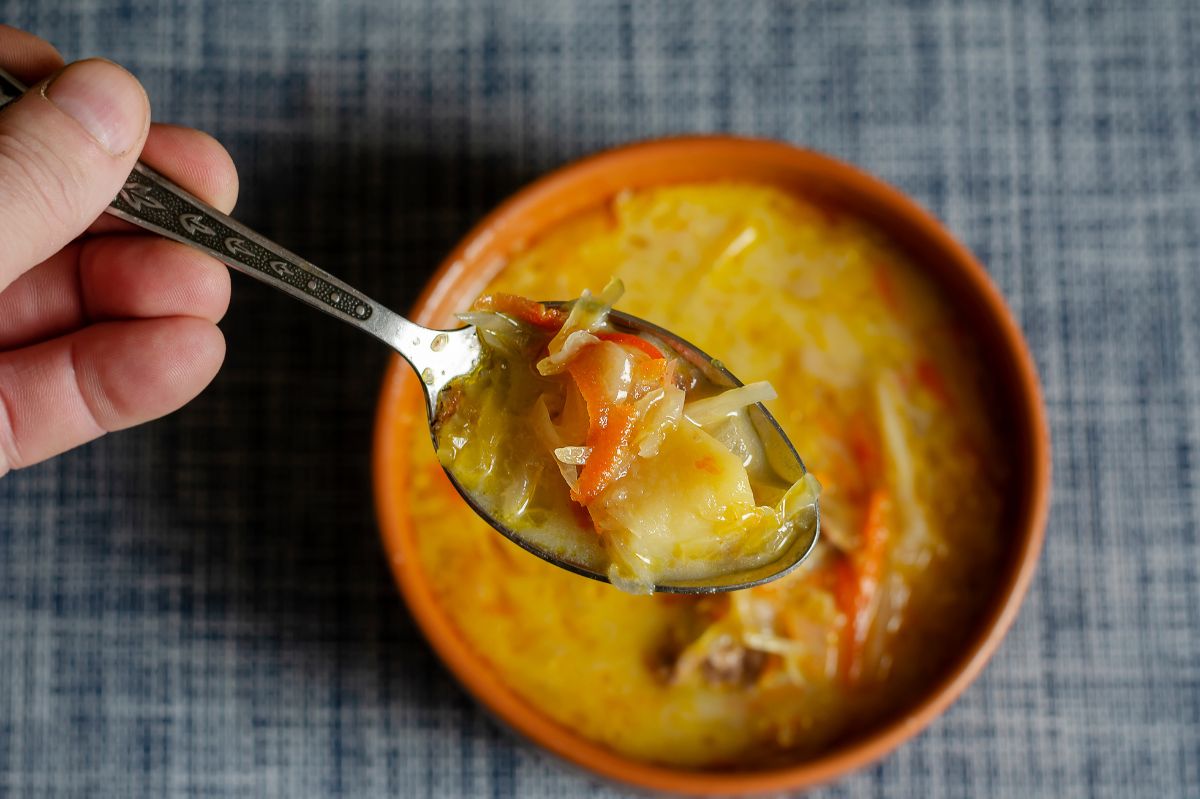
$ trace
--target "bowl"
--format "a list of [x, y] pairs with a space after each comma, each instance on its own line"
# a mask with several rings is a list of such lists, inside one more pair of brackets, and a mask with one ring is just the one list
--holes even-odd
[[564, 219], [602, 203], [620, 191], [674, 183], [728, 179], [760, 182], [803, 193], [865, 219], [890, 235], [930, 275], [969, 323], [1004, 393], [1016, 476], [1005, 555], [996, 593], [943, 675], [903, 710], [810, 760], [760, 770], [700, 771], [651, 764], [620, 755], [565, 728], [513, 693], [460, 636], [437, 603], [416, 556], [414, 531], [401, 490], [408, 477], [407, 441], [414, 425], [425, 425], [425, 418], [411, 413], [407, 395], [420, 391], [417, 378], [398, 356], [393, 356], [384, 380], [375, 426], [373, 474], [378, 517], [391, 568], [412, 615], [444, 663], [473, 696], [509, 726], [558, 757], [604, 777], [643, 789], [690, 794], [744, 794], [798, 789], [822, 783], [879, 759], [932, 723], [979, 674], [1015, 618], [1035, 568], [1043, 538], [1050, 483], [1049, 440], [1036, 372], [1024, 339], [983, 266], [928, 213], [896, 189], [854, 167], [823, 154], [772, 141], [718, 136], [652, 140], [604, 152], [563, 167], [521, 190], [476, 225], [439, 267], [417, 302], [410, 318], [429, 327], [456, 327], [453, 313], [468, 305], [514, 253]]

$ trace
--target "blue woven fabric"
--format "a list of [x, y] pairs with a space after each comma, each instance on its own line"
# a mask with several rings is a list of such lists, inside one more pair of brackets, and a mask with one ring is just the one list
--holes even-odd
[[[527, 2], [298, 0], [0, 0], [0, 19], [48, 37], [70, 58], [101, 53], [127, 65], [147, 84], [158, 119], [199, 126], [227, 142], [243, 176], [239, 217], [396, 308], [410, 303], [433, 265], [485, 210], [548, 167], [632, 139], [688, 131], [731, 131], [786, 139], [849, 159], [901, 187], [938, 215], [988, 266], [1027, 335], [1043, 379], [1055, 446], [1056, 488], [1044, 556], [1020, 619], [983, 677], [930, 729], [879, 764], [814, 793], [818, 796], [1200, 796], [1200, 245], [1200, 4], [1193, 2], [758, 2]], [[184, 412], [0, 480], [0, 796], [615, 796], [621, 791], [564, 769], [498, 729], [447, 676], [406, 616], [386, 570], [371, 511], [368, 452], [375, 394], [387, 353], [354, 331], [239, 276], [227, 321], [228, 363], [214, 385]]]

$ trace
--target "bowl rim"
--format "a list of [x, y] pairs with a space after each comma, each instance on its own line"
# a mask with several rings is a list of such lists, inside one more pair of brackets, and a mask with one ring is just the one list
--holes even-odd
[[[1018, 379], [1012, 393], [1027, 424], [1027, 485], [1032, 493], [1023, 516], [1014, 526], [1021, 539], [1010, 555], [1015, 561], [997, 590], [998, 597], [960, 657], [918, 702], [879, 726], [812, 759], [789, 765], [747, 771], [702, 771], [652, 764], [621, 755], [558, 724], [513, 691], [472, 651], [438, 603], [413, 553], [413, 530], [396, 487], [407, 479], [407, 459], [395, 442], [409, 436], [414, 415], [403, 411], [406, 394], [417, 390], [418, 382], [402, 359], [394, 354], [389, 361], [379, 398], [374, 431], [372, 469], [377, 516], [392, 572], [408, 609], [439, 657], [468, 692], [511, 728], [558, 757], [598, 775], [644, 789], [698, 795], [764, 793], [819, 785], [881, 758], [924, 729], [949, 706], [981, 672], [1014, 621], [1032, 579], [1044, 538], [1051, 482], [1050, 441], [1037, 373], [1025, 339], [984, 267], [931, 214], [894, 187], [852, 165], [822, 153], [773, 140], [709, 134], [645, 140], [603, 151], [557, 168], [516, 192], [477, 223], [463, 238], [426, 283], [410, 318], [428, 325], [449, 311], [448, 304], [496, 273], [502, 264], [477, 259], [498, 230], [519, 222], [530, 209], [557, 196], [583, 190], [617, 165], [664, 157], [754, 159], [794, 170], [819, 172], [821, 179], [872, 199], [883, 212], [912, 229], [958, 269], [969, 292], [982, 303], [1001, 348], [1010, 357]], [[658, 180], [647, 185], [665, 185], [673, 180]]]

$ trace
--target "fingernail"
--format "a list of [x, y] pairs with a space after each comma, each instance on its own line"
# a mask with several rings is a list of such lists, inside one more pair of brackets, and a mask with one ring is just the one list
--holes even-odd
[[41, 93], [58, 108], [77, 122], [110, 154], [116, 156], [123, 155], [139, 142], [146, 128], [148, 103], [143, 89], [133, 76], [113, 63], [98, 59], [92, 59], [71, 64], [51, 80]]

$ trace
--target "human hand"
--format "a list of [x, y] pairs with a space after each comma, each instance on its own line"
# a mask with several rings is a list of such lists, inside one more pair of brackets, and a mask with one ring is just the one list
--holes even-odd
[[214, 377], [224, 357], [224, 339], [215, 324], [224, 314], [230, 297], [229, 273], [221, 263], [190, 248], [147, 233], [104, 213], [139, 158], [221, 211], [231, 211], [239, 189], [235, 167], [220, 143], [196, 130], [150, 123], [149, 101], [137, 80], [118, 66], [102, 60], [79, 61], [67, 67], [52, 46], [32, 35], [0, 24], [0, 65], [32, 86], [29, 92], [0, 111], [0, 475], [43, 460], [105, 434], [163, 416], [195, 397]]

